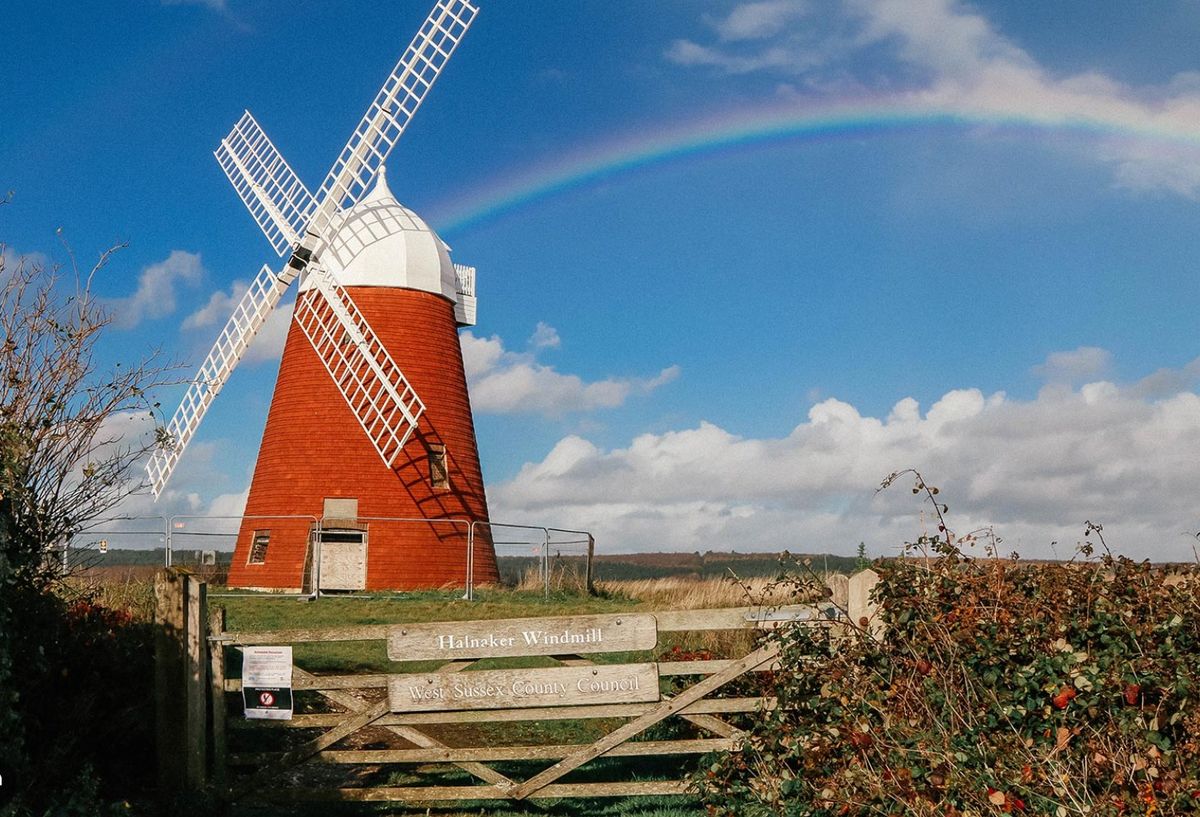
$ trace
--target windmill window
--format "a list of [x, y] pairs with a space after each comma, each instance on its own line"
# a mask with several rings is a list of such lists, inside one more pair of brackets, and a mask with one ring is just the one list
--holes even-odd
[[264, 564], [270, 539], [270, 530], [257, 530], [253, 533], [248, 562], [250, 564]]
[[445, 445], [431, 445], [429, 453], [430, 471], [430, 482], [435, 489], [442, 489], [449, 488], [449, 477], [447, 455]]

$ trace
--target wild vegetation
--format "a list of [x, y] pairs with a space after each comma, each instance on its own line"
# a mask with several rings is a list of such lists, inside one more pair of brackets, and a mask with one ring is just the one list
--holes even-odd
[[64, 591], [56, 548], [138, 486], [128, 480], [129, 467], [150, 443], [127, 433], [137, 416], [153, 412], [146, 392], [162, 381], [168, 371], [152, 361], [101, 372], [95, 364], [96, 344], [109, 318], [91, 294], [92, 277], [104, 265], [107, 253], [87, 276], [66, 275], [20, 258], [13, 262], [0, 248], [0, 455], [0, 779], [0, 809], [12, 814], [88, 813], [130, 781], [130, 772], [142, 775], [149, 757], [146, 728], [127, 712], [147, 704], [152, 656], [147, 625], [135, 625], [129, 613], [99, 606]]
[[976, 536], [957, 538], [947, 529], [940, 497], [917, 476], [917, 490], [939, 509], [940, 536], [914, 542], [913, 558], [880, 563], [877, 594], [885, 627], [879, 639], [861, 625], [842, 635], [803, 627], [776, 632], [786, 668], [773, 679], [780, 706], [752, 724], [744, 753], [714, 757], [696, 781], [711, 814], [729, 816], [878, 814], [960, 816], [1003, 814], [1056, 815], [1193, 815], [1200, 811], [1200, 572], [1194, 567], [1167, 569], [1112, 556], [1103, 545], [1101, 526], [1088, 524], [1080, 562], [1030, 565], [1013, 559], [967, 557], [961, 548]]

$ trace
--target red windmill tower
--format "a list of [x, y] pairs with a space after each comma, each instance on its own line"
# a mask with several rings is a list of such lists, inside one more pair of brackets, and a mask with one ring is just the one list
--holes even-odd
[[388, 189], [383, 163], [478, 12], [470, 0], [439, 0], [384, 85], [314, 197], [247, 111], [214, 154], [276, 252], [289, 259], [277, 274], [264, 265], [226, 325], [167, 428], [169, 442], [147, 463], [153, 491], [157, 498], [213, 399], [291, 282], [300, 277], [299, 291], [230, 572], [230, 585], [274, 589], [406, 589], [462, 582], [471, 560], [475, 582], [495, 581], [497, 573], [457, 328], [475, 323], [474, 269], [450, 263], [449, 249], [416, 214], [399, 204]]

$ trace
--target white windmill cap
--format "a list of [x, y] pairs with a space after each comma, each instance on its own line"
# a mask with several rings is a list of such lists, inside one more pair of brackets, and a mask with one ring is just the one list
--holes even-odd
[[452, 301], [456, 301], [456, 277], [447, 246], [419, 216], [399, 203], [388, 188], [385, 169], [381, 167], [374, 188], [347, 213], [341, 214], [333, 221], [335, 237], [322, 257], [331, 274], [344, 286], [396, 287], [422, 290], [442, 295]]

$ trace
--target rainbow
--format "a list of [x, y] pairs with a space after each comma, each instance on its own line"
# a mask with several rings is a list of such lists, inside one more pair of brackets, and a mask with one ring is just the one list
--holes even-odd
[[1046, 134], [1164, 145], [1166, 149], [1200, 152], [1200, 132], [1163, 127], [1128, 112], [1100, 117], [1049, 112], [943, 109], [912, 102], [871, 100], [814, 109], [778, 108], [746, 109], [717, 118], [699, 119], [652, 132], [614, 137], [552, 160], [489, 181], [453, 199], [430, 207], [430, 222], [446, 236], [480, 226], [525, 207], [606, 180], [662, 164], [772, 143], [872, 137], [923, 130], [955, 130]]

